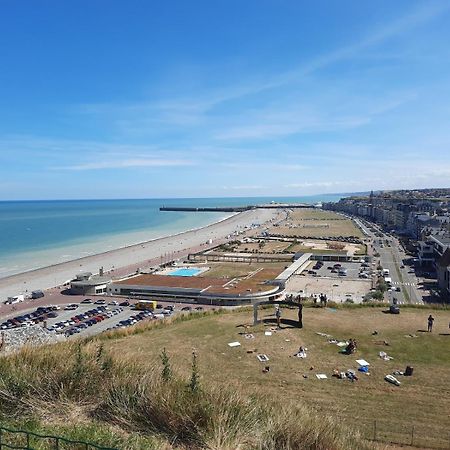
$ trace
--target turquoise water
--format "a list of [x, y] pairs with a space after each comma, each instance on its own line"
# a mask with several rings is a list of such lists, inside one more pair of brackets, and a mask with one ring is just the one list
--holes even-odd
[[81, 257], [206, 225], [226, 217], [226, 213], [159, 212], [159, 206], [205, 207], [210, 206], [237, 206], [274, 201], [281, 202], [300, 202], [315, 203], [321, 201], [337, 201], [340, 195], [287, 198], [271, 197], [259, 198], [159, 199], [129, 200], [81, 200], [59, 201], [0, 201], [0, 277]]
[[180, 276], [189, 277], [194, 276], [203, 271], [201, 269], [187, 268], [182, 268], [180, 269], [179, 269], [169, 273], [168, 275], [173, 276]]

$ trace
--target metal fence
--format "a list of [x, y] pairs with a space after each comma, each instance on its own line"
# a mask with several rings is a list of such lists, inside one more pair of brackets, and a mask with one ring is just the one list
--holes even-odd
[[404, 445], [418, 448], [441, 449], [450, 449], [450, 429], [417, 422], [413, 424], [407, 424], [394, 418], [390, 421], [380, 420], [367, 421], [360, 424], [364, 437], [374, 441], [388, 443]]
[[24, 430], [11, 429], [0, 425], [0, 450], [12, 449], [17, 450], [119, 450], [114, 448], [104, 447], [88, 442], [68, 439], [60, 436], [44, 435]]

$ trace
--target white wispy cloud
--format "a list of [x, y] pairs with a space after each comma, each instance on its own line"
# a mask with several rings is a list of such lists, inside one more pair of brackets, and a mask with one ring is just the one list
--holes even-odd
[[302, 171], [310, 169], [310, 167], [306, 165], [294, 162], [290, 163], [289, 162], [283, 163], [274, 162], [270, 161], [260, 161], [256, 160], [246, 161], [240, 160], [242, 161], [229, 162], [217, 163], [222, 167], [234, 170], [261, 170], [294, 171]]
[[61, 170], [75, 170], [79, 171], [88, 170], [117, 169], [119, 169], [153, 167], [164, 167], [187, 166], [196, 165], [193, 161], [186, 160], [158, 159], [151, 159], [139, 158], [137, 159], [130, 159], [111, 161], [104, 161], [88, 162], [79, 164], [57, 167], [54, 169]]
[[[282, 88], [289, 85], [298, 85], [318, 71], [332, 65], [361, 55], [367, 57], [367, 51], [396, 37], [401, 36], [429, 22], [450, 10], [450, 4], [441, 2], [428, 2], [417, 6], [403, 16], [368, 31], [366, 35], [360, 36], [351, 43], [324, 53], [291, 69], [268, 75], [250, 75], [243, 81], [210, 89], [197, 90], [194, 94], [181, 95], [176, 98], [166, 98], [126, 103], [111, 103], [79, 105], [73, 109], [79, 113], [101, 116], [110, 118], [119, 131], [136, 135], [154, 133], [165, 127], [189, 128], [210, 125], [211, 111], [225, 103], [241, 100], [246, 97]], [[228, 130], [226, 126], [216, 134], [221, 139], [231, 139], [259, 137], [273, 137], [311, 130], [332, 130], [358, 126], [369, 119], [363, 116], [342, 116], [334, 118], [318, 118], [318, 123], [292, 118], [285, 123], [272, 122], [270, 125], [260, 126], [253, 124], [246, 129], [245, 127]]]
[[259, 185], [233, 185], [229, 186], [222, 186], [222, 189], [225, 190], [239, 191], [254, 190], [262, 190], [266, 187], [265, 186]]
[[289, 188], [302, 188], [321, 187], [329, 187], [338, 186], [343, 184], [343, 182], [337, 181], [304, 181], [302, 182], [290, 183], [284, 186], [284, 187]]

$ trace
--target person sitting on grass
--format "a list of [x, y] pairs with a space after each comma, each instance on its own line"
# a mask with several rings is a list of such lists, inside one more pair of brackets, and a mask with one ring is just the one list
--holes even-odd
[[306, 351], [307, 349], [302, 347], [301, 345], [297, 353], [294, 354], [294, 356], [301, 358], [306, 358]]
[[349, 355], [354, 353], [356, 351], [357, 347], [356, 340], [355, 340], [351, 338], [350, 337], [348, 345], [345, 347], [344, 352], [344, 353]]

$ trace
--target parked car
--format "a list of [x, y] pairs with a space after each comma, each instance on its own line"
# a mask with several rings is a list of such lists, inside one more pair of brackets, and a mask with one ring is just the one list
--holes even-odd
[[92, 300], [88, 298], [87, 298], [83, 300], [79, 303], [84, 304], [92, 304]]
[[68, 305], [63, 309], [68, 310], [75, 310], [80, 306], [77, 304], [70, 304]]
[[105, 305], [106, 303], [107, 302], [103, 299], [100, 299], [94, 302], [96, 303], [94, 304], [99, 305]]
[[119, 302], [119, 306], [123, 306], [122, 307], [126, 306], [130, 306], [130, 302], [129, 301], [125, 301], [120, 303]]

